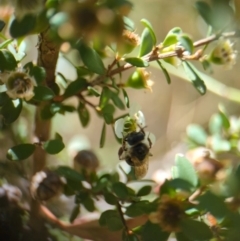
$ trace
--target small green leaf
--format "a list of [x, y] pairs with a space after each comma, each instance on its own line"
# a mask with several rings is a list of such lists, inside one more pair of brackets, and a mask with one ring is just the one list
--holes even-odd
[[143, 201], [141, 201], [133, 203], [129, 206], [126, 209], [126, 210], [125, 214], [129, 216], [130, 217], [135, 217], [140, 216], [146, 213], [146, 209], [149, 205], [149, 202], [145, 200]]
[[126, 89], [122, 89], [123, 94], [125, 103], [128, 109], [130, 107], [130, 103], [128, 95], [126, 91], [124, 90]]
[[132, 58], [125, 58], [124, 60], [128, 63], [134, 66], [139, 67], [148, 67], [149, 65], [150, 64], [146, 61], [140, 58], [134, 57], [130, 57]]
[[80, 205], [75, 205], [72, 211], [69, 219], [70, 223], [71, 223], [76, 219], [80, 212]]
[[115, 111], [115, 107], [111, 104], [106, 104], [108, 105], [105, 105], [101, 112], [106, 123], [108, 124], [112, 124], [114, 120], [113, 115]]
[[178, 42], [180, 42], [181, 46], [183, 46], [185, 50], [187, 50], [191, 55], [193, 52], [193, 50], [194, 48], [192, 39], [187, 35], [186, 34], [182, 34], [182, 35], [178, 37]]
[[79, 173], [73, 169], [68, 166], [58, 166], [56, 170], [54, 171], [61, 176], [65, 177], [67, 180], [68, 182], [69, 180], [77, 182], [79, 186], [79, 184], [80, 182], [85, 180], [85, 177], [83, 176]]
[[0, 50], [0, 69], [1, 71], [8, 70], [15, 70], [17, 66], [17, 62], [12, 53], [9, 51], [5, 49], [1, 49], [3, 50]]
[[192, 241], [187, 237], [186, 237], [184, 233], [180, 232], [177, 232], [175, 233], [177, 241]]
[[63, 142], [61, 141], [63, 140], [57, 139], [53, 139], [48, 141], [43, 144], [43, 148], [48, 154], [52, 154], [53, 155], [58, 153], [63, 150], [63, 149], [65, 146]]
[[154, 39], [153, 39], [151, 34], [148, 28], [145, 28], [142, 33], [141, 38], [141, 42], [139, 54], [139, 57], [141, 57], [151, 52], [154, 46]]
[[95, 95], [93, 96], [99, 97], [101, 94], [94, 88], [90, 86], [87, 87], [89, 88], [87, 88], [90, 94]]
[[191, 124], [189, 125], [188, 126], [186, 132], [188, 137], [197, 144], [200, 145], [201, 145], [205, 146], [207, 139], [207, 134], [203, 128], [199, 125], [195, 124]]
[[198, 206], [201, 210], [210, 212], [213, 216], [220, 219], [226, 217], [226, 216], [229, 212], [227, 208], [223, 198], [217, 196], [209, 191], [208, 191], [196, 199], [200, 202], [199, 203]]
[[175, 176], [175, 178], [179, 178], [184, 180], [188, 182], [194, 187], [196, 187], [198, 183], [198, 179], [195, 171], [193, 166], [192, 165], [184, 156], [180, 155], [176, 155], [175, 161], [177, 169], [177, 176]]
[[203, 240], [203, 241], [211, 239], [213, 236], [213, 234], [210, 229], [205, 223], [189, 219], [184, 219], [182, 220], [181, 221], [181, 229], [184, 234], [191, 240], [196, 240], [200, 241]]
[[120, 182], [115, 182], [117, 183], [113, 183], [112, 189], [113, 191], [118, 197], [122, 199], [126, 199], [129, 195], [128, 189], [126, 185], [124, 183]]
[[189, 65], [191, 64], [185, 61], [183, 61], [183, 63], [184, 69], [189, 78], [192, 82], [194, 86], [201, 95], [204, 95], [206, 92], [206, 87], [204, 82], [198, 74], [197, 74], [192, 65]]
[[145, 186], [143, 187], [137, 192], [137, 196], [144, 196], [148, 195], [151, 191], [152, 190], [152, 186]]
[[91, 212], [95, 211], [95, 207], [94, 202], [90, 196], [89, 195], [87, 196], [83, 199], [81, 203], [83, 204], [87, 211]]
[[2, 31], [6, 24], [5, 23], [3, 20], [0, 20], [0, 33]]
[[65, 97], [69, 97], [74, 95], [80, 91], [84, 89], [88, 86], [88, 84], [86, 80], [82, 78], [78, 79], [70, 83], [67, 87], [64, 94]]
[[169, 31], [162, 44], [164, 46], [162, 47], [166, 47], [176, 44], [178, 41], [178, 37], [182, 32], [181, 28], [177, 27], [174, 28]]
[[33, 66], [30, 70], [29, 75], [34, 77], [34, 78], [38, 84], [41, 83], [45, 80], [46, 76], [46, 72], [44, 68], [39, 66]]
[[115, 106], [122, 110], [126, 109], [125, 108], [123, 101], [122, 101], [118, 95], [118, 93], [116, 93], [112, 92], [111, 98]]
[[18, 99], [13, 101], [14, 100], [8, 99], [4, 102], [4, 104], [0, 112], [4, 119], [5, 124], [8, 124], [6, 125], [13, 123], [19, 116], [22, 110], [22, 100]]
[[34, 89], [34, 95], [33, 100], [39, 101], [43, 101], [50, 100], [55, 96], [54, 92], [49, 88], [45, 86], [35, 86]]
[[[8, 39], [4, 41], [5, 42], [0, 43], [0, 49], [4, 49], [5, 48], [14, 40], [12, 39]], [[1, 20], [0, 19], [0, 21], [1, 21]]]
[[154, 224], [149, 221], [148, 221], [142, 226], [141, 231], [141, 235], [142, 241], [166, 241], [170, 235], [171, 234], [162, 230], [159, 224]]
[[109, 192], [110, 193], [106, 192], [108, 193], [104, 193], [104, 198], [107, 203], [111, 205], [116, 205], [116, 204], [118, 201], [116, 197], [111, 193]]
[[32, 155], [34, 153], [35, 149], [35, 145], [31, 144], [19, 144], [21, 145], [17, 145], [8, 150], [6, 157], [10, 160], [15, 161], [20, 161], [26, 159]]
[[141, 23], [148, 29], [152, 37], [153, 43], [155, 46], [156, 44], [156, 37], [152, 26], [150, 22], [146, 19], [141, 19]]
[[85, 105], [86, 104], [84, 104], [81, 102], [79, 102], [79, 105], [77, 111], [78, 109], [78, 115], [80, 120], [83, 127], [86, 127], [88, 124], [90, 120], [90, 114], [88, 110]]
[[231, 143], [227, 140], [223, 139], [220, 135], [216, 134], [217, 135], [213, 135], [211, 139], [211, 143], [210, 143], [212, 148], [214, 151], [215, 152], [223, 152], [227, 151], [226, 152], [231, 150]]
[[10, 100], [10, 98], [7, 94], [6, 92], [0, 92], [0, 107], [3, 106], [6, 102], [6, 101]]
[[212, 25], [212, 20], [210, 19], [212, 19], [211, 15], [212, 17], [212, 11], [208, 3], [203, 1], [197, 1], [195, 4], [195, 6], [201, 16], [207, 24]]
[[104, 121], [101, 133], [100, 144], [100, 148], [102, 148], [104, 146], [106, 137], [106, 125]]
[[36, 16], [32, 15], [26, 15], [20, 20], [15, 18], [12, 22], [10, 26], [10, 33], [13, 38], [16, 38], [21, 37], [31, 32], [31, 30], [33, 30], [36, 24]]
[[104, 87], [102, 90], [101, 97], [100, 95], [99, 107], [102, 108], [107, 104], [112, 95], [112, 93], [108, 87]]
[[83, 62], [88, 69], [93, 72], [100, 75], [104, 75], [105, 73], [105, 68], [101, 58], [96, 51], [92, 48], [91, 48], [82, 42], [79, 45], [78, 49], [81, 56]]
[[123, 227], [123, 225], [120, 217], [118, 212], [114, 210], [108, 210], [104, 212], [100, 215], [99, 224], [102, 226], [106, 226], [112, 231], [117, 231], [122, 229]]
[[157, 62], [159, 66], [163, 72], [163, 74], [164, 74], [168, 84], [172, 83], [171, 82], [171, 79], [167, 71], [163, 66], [160, 61], [161, 60], [157, 60]]
[[77, 72], [77, 76], [80, 77], [91, 75], [94, 73], [85, 67], [83, 66], [77, 66], [76, 68]]

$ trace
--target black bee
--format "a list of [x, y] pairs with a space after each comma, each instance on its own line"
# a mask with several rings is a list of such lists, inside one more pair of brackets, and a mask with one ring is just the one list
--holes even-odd
[[123, 142], [122, 147], [121, 146], [118, 153], [120, 161], [121, 160], [125, 160], [130, 166], [134, 167], [135, 171], [135, 174], [137, 178], [141, 178], [145, 176], [147, 172], [149, 163], [149, 156], [151, 156], [150, 150], [152, 145], [151, 141], [148, 136], [146, 139], [146, 135], [142, 127], [139, 132], [135, 132], [135, 131], [128, 134], [123, 138]]

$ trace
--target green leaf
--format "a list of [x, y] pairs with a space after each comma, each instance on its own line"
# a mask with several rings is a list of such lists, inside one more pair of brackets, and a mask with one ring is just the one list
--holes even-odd
[[79, 77], [88, 76], [93, 74], [94, 73], [85, 67], [83, 66], [77, 66], [76, 69], [78, 78]]
[[[0, 49], [4, 49], [5, 48], [14, 40], [12, 39], [8, 39], [4, 41], [5, 42], [0, 43]], [[1, 20], [0, 19], [0, 21], [1, 21]]]
[[176, 44], [178, 41], [178, 34], [179, 36], [182, 32], [181, 28], [177, 27], [174, 28], [169, 31], [162, 44], [164, 46], [162, 47], [166, 47]]
[[140, 58], [135, 57], [132, 57], [128, 58], [123, 59], [128, 63], [134, 66], [139, 67], [148, 67], [149, 65], [150, 64], [146, 61]]
[[97, 97], [99, 97], [101, 94], [94, 88], [90, 86], [87, 87], [89, 88], [87, 88], [89, 93]]
[[6, 101], [10, 100], [10, 98], [7, 94], [6, 92], [0, 92], [0, 107], [3, 106], [6, 102]]
[[10, 33], [13, 38], [16, 38], [21, 37], [25, 35], [30, 33], [34, 28], [36, 24], [36, 17], [33, 15], [26, 15], [20, 20], [15, 18], [12, 22], [10, 26]]
[[72, 211], [69, 219], [70, 223], [71, 223], [76, 219], [80, 212], [80, 205], [75, 205]]
[[109, 104], [105, 105], [101, 112], [106, 123], [108, 124], [112, 124], [114, 120], [113, 115], [115, 111], [115, 109], [113, 105], [112, 104]]
[[231, 143], [227, 140], [223, 139], [220, 135], [216, 134], [217, 135], [213, 135], [211, 139], [211, 146], [215, 153], [216, 152], [221, 152], [230, 151], [231, 149]]
[[3, 20], [0, 20], [0, 33], [2, 31], [6, 24], [5, 23]]
[[184, 235], [185, 234], [181, 232], [177, 232], [175, 233], [177, 241], [191, 241], [189, 238]]
[[178, 42], [180, 42], [181, 46], [183, 46], [185, 50], [187, 50], [191, 55], [193, 52], [193, 50], [194, 48], [192, 39], [187, 35], [186, 34], [182, 34], [182, 35], [178, 37]]
[[17, 63], [12, 53], [9, 51], [5, 49], [1, 49], [3, 50], [0, 50], [0, 69], [1, 71], [8, 70], [15, 70], [17, 66]]
[[41, 86], [41, 85], [39, 86], [35, 86], [34, 89], [34, 95], [33, 100], [39, 101], [43, 101], [50, 100], [55, 96], [54, 92], [49, 88], [45, 86]]
[[199, 125], [195, 124], [192, 124], [188, 125], [186, 132], [188, 137], [193, 141], [199, 145], [205, 146], [207, 139], [207, 134], [203, 128]]
[[205, 223], [189, 219], [185, 219], [181, 220], [181, 229], [184, 234], [191, 240], [199, 240], [197, 241], [205, 240], [203, 241], [211, 239], [213, 236], [213, 235], [210, 229]]
[[34, 77], [34, 78], [38, 84], [42, 83], [45, 80], [46, 76], [46, 72], [44, 68], [42, 67], [37, 66], [33, 66], [30, 70], [29, 75]]
[[78, 49], [81, 56], [81, 58], [86, 67], [91, 71], [95, 73], [100, 75], [104, 75], [105, 73], [105, 68], [101, 58], [96, 51], [92, 48], [91, 48], [82, 42], [79, 45]]
[[151, 191], [152, 190], [152, 186], [145, 186], [143, 187], [137, 192], [137, 196], [144, 196], [148, 195]]
[[69, 97], [74, 95], [80, 91], [84, 89], [88, 86], [88, 84], [86, 80], [82, 78], [78, 79], [70, 83], [67, 87], [64, 94], [65, 97]]
[[99, 107], [102, 108], [107, 104], [112, 95], [112, 93], [108, 87], [104, 87], [102, 90], [100, 98]]
[[115, 106], [117, 106], [119, 109], [124, 110], [125, 108], [123, 101], [122, 101], [118, 95], [118, 93], [112, 92], [111, 98]]
[[8, 150], [6, 157], [10, 160], [15, 161], [20, 161], [26, 159], [32, 155], [34, 153], [35, 149], [35, 145], [33, 144], [19, 144], [21, 145], [17, 145]]
[[141, 38], [141, 42], [139, 54], [139, 57], [141, 57], [151, 52], [154, 46], [154, 39], [153, 39], [151, 34], [148, 28], [145, 28], [142, 33]]
[[83, 204], [87, 211], [91, 212], [95, 211], [95, 207], [94, 202], [90, 196], [89, 195], [87, 196], [83, 199], [81, 203]]
[[194, 168], [190, 162], [183, 156], [178, 154], [179, 155], [176, 155], [175, 161], [177, 169], [177, 176], [175, 176], [175, 178], [179, 178], [184, 180], [188, 182], [194, 187], [196, 187], [198, 183], [198, 179], [195, 171]]
[[212, 17], [212, 11], [208, 3], [207, 3], [203, 1], [197, 1], [195, 4], [195, 6], [201, 16], [207, 24], [211, 25], [212, 24], [211, 17], [212, 19], [211, 15]]
[[67, 180], [68, 182], [69, 180], [77, 182], [79, 184], [80, 182], [85, 180], [85, 177], [83, 176], [79, 173], [73, 169], [68, 166], [58, 166], [56, 170], [54, 171], [61, 176], [65, 177]]
[[13, 101], [11, 99], [7, 99], [4, 103], [0, 112], [4, 119], [5, 124], [8, 124], [6, 125], [13, 123], [19, 116], [22, 110], [22, 100], [18, 99]]
[[145, 200], [143, 201], [141, 201], [133, 203], [129, 206], [126, 209], [126, 210], [125, 214], [130, 217], [135, 217], [140, 216], [146, 213], [146, 209], [149, 205], [149, 202]]
[[152, 26], [150, 22], [146, 19], [141, 19], [141, 23], [148, 29], [152, 37], [153, 43], [153, 45], [156, 45], [156, 37]]
[[100, 215], [99, 224], [102, 226], [106, 226], [112, 231], [117, 231], [122, 229], [123, 227], [123, 225], [120, 217], [118, 212], [114, 210], [108, 210], [104, 212]]
[[217, 196], [209, 191], [208, 191], [196, 199], [200, 202], [199, 203], [198, 206], [201, 210], [210, 212], [212, 215], [218, 219], [224, 218], [229, 212], [227, 208], [223, 198]]
[[141, 231], [141, 235], [142, 241], [166, 241], [170, 235], [171, 234], [162, 230], [159, 224], [154, 224], [149, 221], [147, 221], [142, 227]]
[[130, 107], [130, 103], [128, 95], [126, 91], [124, 90], [126, 89], [122, 89], [123, 94], [125, 103], [128, 109]]
[[78, 109], [78, 115], [80, 120], [83, 127], [86, 127], [88, 124], [90, 120], [90, 114], [88, 110], [85, 105], [86, 104], [84, 104], [81, 102], [79, 102], [79, 105], [77, 111]]
[[115, 194], [120, 198], [123, 199], [127, 199], [129, 196], [128, 188], [127, 187], [124, 183], [120, 182], [115, 182], [117, 183], [113, 183], [112, 189]]
[[104, 146], [106, 137], [106, 125], [104, 121], [101, 133], [100, 144], [100, 148], [102, 148]]
[[201, 95], [204, 95], [206, 92], [206, 87], [204, 82], [196, 72], [193, 67], [193, 66], [188, 63], [189, 62], [183, 61], [183, 63], [184, 69], [190, 80], [192, 81], [193, 85]]
[[172, 83], [171, 82], [171, 79], [167, 71], [163, 66], [160, 61], [161, 60], [157, 60], [157, 62], [159, 66], [163, 72], [163, 74], [164, 74], [168, 84]]
[[110, 193], [106, 192], [108, 193], [104, 193], [104, 198], [107, 203], [111, 205], [116, 205], [118, 201], [116, 197], [111, 193], [109, 192]]
[[63, 142], [61, 141], [63, 140], [57, 139], [53, 139], [48, 141], [43, 144], [43, 148], [48, 154], [52, 154], [53, 155], [58, 153], [62, 151], [65, 146]]

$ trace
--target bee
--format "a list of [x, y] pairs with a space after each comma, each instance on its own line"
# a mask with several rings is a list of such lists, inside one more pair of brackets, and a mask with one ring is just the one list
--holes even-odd
[[153, 155], [149, 152], [152, 146], [152, 143], [148, 135], [147, 138], [143, 128], [141, 128], [139, 132], [134, 131], [128, 134], [124, 137], [123, 138], [122, 146], [120, 148], [118, 152], [119, 158], [121, 160], [125, 160], [128, 164], [134, 168], [136, 178], [140, 179], [141, 178], [145, 176], [148, 170], [149, 160], [149, 156]]

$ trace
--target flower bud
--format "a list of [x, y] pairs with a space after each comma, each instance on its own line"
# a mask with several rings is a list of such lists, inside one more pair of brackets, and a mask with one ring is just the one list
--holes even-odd
[[6, 92], [10, 98], [14, 99], [21, 98], [27, 100], [27, 101], [31, 99], [34, 95], [33, 88], [34, 90], [34, 80], [27, 74], [23, 72], [12, 72], [9, 76], [6, 82], [7, 92]]
[[139, 45], [140, 41], [139, 36], [133, 32], [132, 32], [128, 30], [124, 30], [122, 36], [122, 37], [118, 43], [117, 46], [118, 55], [120, 56], [124, 56], [122, 55], [127, 54], [133, 51], [133, 49]]
[[151, 87], [153, 85], [153, 81], [149, 79], [150, 75], [144, 68], [137, 68], [135, 72], [130, 76], [125, 85], [127, 86], [125, 87], [129, 87], [137, 89], [147, 89], [152, 90]]
[[214, 63], [220, 65], [225, 65], [223, 66], [227, 69], [230, 69], [236, 62], [237, 53], [238, 52], [233, 49], [233, 43], [229, 42], [231, 41], [229, 40], [222, 39], [218, 41], [217, 45], [213, 50], [210, 55], [209, 60]]
[[63, 187], [65, 183], [64, 179], [59, 177], [55, 172], [49, 171], [40, 171], [42, 172], [37, 172], [32, 178], [31, 184], [30, 185], [30, 189], [32, 197], [41, 201], [45, 201], [57, 196], [62, 192]]
[[99, 161], [97, 157], [93, 151], [89, 150], [82, 150], [81, 152], [80, 150], [74, 158], [74, 169], [77, 171], [81, 172], [83, 170], [87, 170], [85, 171], [89, 172], [87, 173], [96, 171], [99, 166]]

